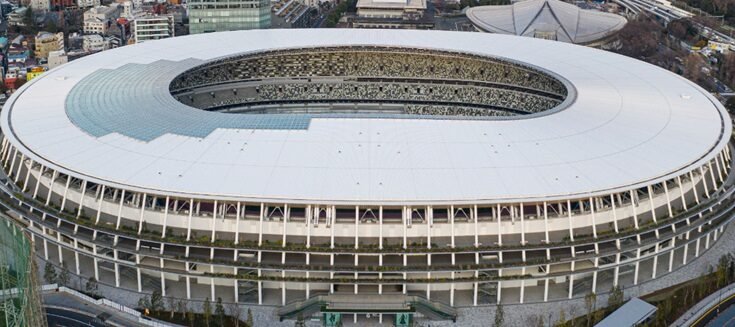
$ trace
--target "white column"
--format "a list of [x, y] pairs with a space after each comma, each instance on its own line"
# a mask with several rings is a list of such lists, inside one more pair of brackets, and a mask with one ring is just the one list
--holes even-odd
[[705, 190], [705, 196], [710, 199], [709, 188], [707, 184], [705, 170], [704, 172], [703, 166], [700, 166], [699, 168], [702, 182]]
[[667, 204], [668, 214], [669, 214], [669, 218], [673, 217], [673, 212], [672, 210], [670, 196], [668, 190], [667, 181], [663, 181], [662, 183], [664, 187], [666, 200]]
[[215, 242], [216, 234], [216, 220], [219, 209], [219, 205], [217, 200], [215, 200], [212, 215], [211, 225], [212, 228], [211, 233], [210, 242], [213, 243]]
[[123, 189], [121, 193], [121, 197], [120, 198], [118, 212], [116, 222], [116, 230], [119, 229], [120, 224], [121, 222], [121, 218], [124, 201], [125, 195], [125, 190]]
[[639, 228], [639, 222], [637, 216], [637, 209], [638, 203], [637, 198], [637, 194], [635, 190], [630, 190], [631, 204], [632, 214], [633, 216], [634, 226], [637, 231]]
[[502, 237], [501, 212], [501, 208], [500, 204], [496, 204], [496, 209], [497, 221], [496, 219], [497, 225], [498, 245], [502, 247]]
[[82, 183], [81, 197], [80, 198], [77, 213], [76, 217], [77, 215], [78, 218], [81, 214], [83, 210], [84, 199], [85, 197], [87, 185], [87, 180], [83, 180]]
[[550, 242], [549, 234], [548, 217], [547, 203], [545, 200], [543, 203], [544, 208], [543, 209], [544, 220], [545, 236], [545, 240], [546, 244], [549, 244]]
[[[313, 217], [313, 210], [311, 205], [307, 205], [306, 210], [306, 222], [307, 230], [306, 249], [310, 248], [310, 247], [311, 225]], [[307, 252], [307, 260], [309, 256]]]
[[695, 199], [695, 203], [697, 204], [701, 203], [700, 202], [696, 185], [694, 178], [693, 172], [691, 171], [690, 170], [689, 174], [691, 186]]
[[30, 160], [30, 164], [28, 166], [22, 189], [23, 192], [25, 192], [27, 188], [30, 176], [30, 174], [33, 168], [34, 162], [32, 159], [28, 159]]
[[[241, 214], [241, 202], [238, 201], [236, 207], [236, 220], [235, 237], [234, 244], [238, 245], [239, 241], [240, 226]], [[237, 281], [235, 281], [236, 283], [237, 285]]]
[[141, 211], [139, 221], [138, 231], [138, 235], [140, 235], [142, 231], [143, 224], [145, 211], [145, 208], [147, 193], [143, 193], [143, 195], [141, 203]]
[[101, 207], [104, 200], [105, 186], [106, 185], [101, 185], [101, 189], [100, 196], [98, 202], [97, 212], [96, 215], [95, 224], [98, 224], [99, 221], [101, 216]]
[[170, 197], [168, 196], [166, 196], [165, 203], [164, 215], [163, 219], [162, 230], [162, 238], [166, 238], [167, 220], [169, 209], [169, 205]]
[[596, 240], [597, 236], [596, 224], [595, 205], [594, 200], [591, 196], [589, 199], [590, 203], [592, 225], [593, 236]]
[[613, 217], [613, 222], [615, 233], [618, 233], [619, 231], [618, 224], [618, 220], [615, 202], [614, 195], [612, 194], [611, 193], [610, 197], [612, 209]]
[[450, 214], [448, 218], [450, 219], [451, 240], [451, 248], [455, 248], [455, 230], [454, 226], [455, 220], [455, 214], [454, 205], [450, 206]]
[[190, 241], [191, 233], [191, 224], [193, 215], [194, 207], [194, 200], [192, 197], [190, 200], [189, 206], [189, 210], [187, 224], [187, 235], [186, 240], [189, 241]]
[[650, 211], [652, 215], [652, 219], [656, 224], [657, 220], [657, 219], [655, 211], [655, 207], [653, 199], [653, 188], [649, 185], [648, 184], [647, 188], [649, 199], [650, 207]]
[[329, 222], [330, 232], [330, 248], [334, 250], [334, 237], [336, 226], [336, 210], [334, 206], [327, 206], [327, 208], [326, 215]]
[[286, 248], [287, 240], [287, 225], [290, 217], [289, 216], [289, 209], [288, 204], [284, 204], [283, 215], [283, 221], [282, 242], [282, 247]]
[[[383, 249], [383, 208], [381, 205], [379, 208], [379, 249]], [[381, 257], [382, 259], [382, 254]]]
[[65, 207], [66, 198], [71, 180], [73, 178], [69, 175], [67, 175], [67, 179], [65, 184], [65, 188], [63, 193], [61, 205], [59, 211], [59, 212], [63, 212], [63, 211]]
[[[263, 233], [263, 229], [264, 209], [264, 203], [261, 203], [260, 206], [259, 225], [259, 231], [258, 242], [258, 246], [260, 246], [262, 245]], [[260, 281], [259, 284], [260, 286]]]
[[58, 175], [58, 172], [55, 170], [53, 170], [52, 176], [50, 180], [49, 181], [48, 191], [45, 205], [47, 206], [50, 204], [52, 193], [53, 195], [53, 189], [55, 181]]
[[[477, 206], [478, 205], [474, 205], [473, 215], [474, 229], [474, 244], [476, 248], [480, 246], [479, 239], [479, 230], [478, 226], [479, 214]], [[476, 287], [477, 283], [475, 283]], [[477, 252], [476, 255], [477, 257]]]
[[[355, 229], [354, 244], [355, 242], [354, 248], [357, 249], [359, 248], [359, 206], [355, 206]], [[356, 256], [358, 255], [356, 254], [355, 254]]]
[[140, 267], [140, 256], [139, 254], [135, 254], [136, 269], [137, 285], [137, 290], [140, 294], [142, 291], [142, 279]]
[[681, 181], [681, 176], [677, 176], [676, 179], [678, 187], [680, 191], [680, 198], [682, 205], [682, 207], [685, 211], [688, 210], [687, 204], [686, 202], [685, 195], [682, 182]]
[[[522, 245], [526, 245], [525, 232], [524, 211], [524, 203], [520, 203], [520, 213], [521, 233], [521, 243]], [[524, 260], [523, 260], [525, 263], [525, 251], [523, 251]]]
[[570, 241], [574, 241], [573, 225], [572, 216], [571, 201], [569, 200], [567, 200], [567, 213], [568, 217], [569, 231]]
[[43, 173], [45, 169], [44, 165], [40, 165], [39, 171], [39, 175], [35, 184], [34, 190], [33, 193], [33, 199], [36, 199], [39, 189], [41, 180], [43, 177]]

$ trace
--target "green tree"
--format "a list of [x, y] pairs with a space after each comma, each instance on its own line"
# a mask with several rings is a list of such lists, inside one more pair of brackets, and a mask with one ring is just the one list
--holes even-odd
[[186, 316], [188, 312], [189, 311], [188, 306], [183, 300], [179, 300], [178, 303], [178, 311], [181, 312], [181, 316], [180, 318], [182, 321], [186, 319]]
[[215, 309], [215, 313], [217, 320], [217, 325], [221, 327], [225, 327], [225, 312], [221, 297], [218, 297], [216, 302]]
[[569, 322], [567, 321], [565, 312], [563, 308], [560, 311], [558, 319], [555, 325], [555, 326], [560, 327], [565, 327], [569, 326]]
[[192, 311], [187, 309], [187, 311], [186, 315], [188, 320], [191, 327], [194, 327], [195, 325], [195, 315]]
[[613, 286], [608, 297], [608, 304], [609, 310], [614, 310], [616, 309], [623, 304], [624, 298], [624, 294], [622, 290], [619, 286], [620, 285], [616, 285], [614, 286]]
[[591, 326], [592, 319], [592, 315], [595, 310], [596, 304], [596, 294], [593, 292], [591, 292], [586, 295], [585, 296], [585, 306], [587, 313], [586, 317], [587, 321], [586, 326]]
[[65, 263], [62, 266], [61, 271], [58, 277], [58, 282], [61, 286], [65, 286], [65, 287], [69, 286], [70, 278], [70, 273]]
[[98, 284], [97, 280], [93, 277], [89, 277], [89, 278], [86, 283], [85, 288], [86, 292], [91, 294], [93, 295], [97, 295], [98, 288]]
[[157, 313], [163, 310], [164, 306], [164, 304], [162, 294], [160, 290], [154, 290], [151, 295], [150, 300], [150, 308], [152, 311]]
[[250, 308], [248, 308], [247, 313], [246, 326], [249, 327], [254, 327], [254, 321], [252, 313]]
[[44, 269], [44, 278], [46, 282], [50, 284], [57, 283], [57, 274], [55, 268], [50, 262], [46, 262]]
[[501, 304], [497, 304], [496, 307], [494, 322], [494, 327], [502, 327], [504, 323], [504, 315], [503, 308]]
[[671, 316], [672, 306], [671, 298], [667, 297], [657, 306], [658, 308], [656, 314], [655, 321], [654, 325], [659, 326], [667, 326], [667, 319]]
[[150, 309], [151, 306], [149, 297], [147, 295], [143, 295], [138, 301], [138, 304], [137, 304], [140, 309]]
[[55, 20], [51, 19], [49, 19], [45, 27], [45, 31], [52, 33], [57, 33], [59, 30]]
[[241, 323], [240, 319], [242, 318], [242, 309], [239, 303], [231, 303], [229, 306], [229, 315], [234, 319], [234, 323], [235, 323], [234, 327], [239, 327]]
[[203, 307], [203, 314], [205, 322], [205, 327], [210, 327], [210, 322], [212, 314], [212, 310], [211, 303], [208, 297], [204, 300]]
[[303, 313], [299, 313], [297, 317], [297, 319], [294, 325], [294, 327], [305, 327], [305, 323], [304, 318], [302, 314]]
[[176, 313], [179, 307], [177, 305], [175, 298], [171, 297], [167, 297], [169, 298], [166, 298], [168, 304], [168, 308], [170, 311], [170, 319], [173, 320]]

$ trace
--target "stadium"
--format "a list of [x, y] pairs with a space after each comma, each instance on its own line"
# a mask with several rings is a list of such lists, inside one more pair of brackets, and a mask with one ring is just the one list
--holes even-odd
[[407, 312], [431, 319], [456, 319], [456, 308], [565, 300], [640, 285], [688, 265], [714, 244], [732, 218], [731, 121], [723, 106], [705, 91], [680, 76], [636, 60], [595, 49], [539, 39], [483, 33], [314, 29], [242, 31], [180, 37], [119, 48], [73, 61], [25, 84], [4, 106], [0, 120], [3, 136], [0, 157], [4, 173], [0, 204], [24, 221], [43, 259], [122, 290], [145, 293], [160, 289], [164, 296], [201, 301], [205, 298], [275, 307], [281, 320], [325, 312], [379, 316]]

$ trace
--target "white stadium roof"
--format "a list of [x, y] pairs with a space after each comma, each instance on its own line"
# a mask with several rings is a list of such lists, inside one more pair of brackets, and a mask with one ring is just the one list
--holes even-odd
[[[392, 30], [289, 29], [216, 33], [173, 38], [114, 49], [73, 61], [30, 81], [10, 98], [2, 112], [2, 130], [13, 144], [38, 162], [81, 178], [138, 191], [186, 196], [262, 201], [369, 204], [470, 203], [580, 197], [643, 186], [683, 173], [709, 160], [726, 146], [732, 128], [725, 109], [709, 94], [684, 78], [643, 62], [604, 51], [557, 42], [497, 34]], [[576, 88], [576, 97], [566, 109], [544, 115], [509, 120], [313, 118], [306, 129], [270, 129], [218, 128], [201, 137], [167, 133], [147, 141], [113, 133], [95, 137], [73, 123], [64, 108], [72, 88], [93, 73], [132, 64], [150, 64], [156, 62], [179, 62], [192, 66], [215, 58], [271, 49], [350, 45], [371, 45], [426, 48], [456, 51], [506, 58], [536, 66], [565, 78]], [[168, 78], [154, 79], [132, 74], [109, 77], [125, 97], [99, 99], [100, 106], [124, 100], [152, 113], [144, 124], [166, 125], [176, 120], [166, 106], [182, 105], [168, 93]], [[134, 96], [125, 92], [127, 86], [149, 82], [157, 97]], [[228, 114], [185, 109], [213, 117], [199, 122], [204, 126]], [[85, 112], [92, 116], [102, 108], [89, 105]], [[95, 89], [89, 89], [88, 98], [97, 96]]]
[[470, 8], [467, 12], [467, 16], [475, 26], [487, 32], [534, 37], [538, 33], [553, 33], [558, 41], [582, 44], [591, 43], [609, 36], [624, 27], [627, 21], [623, 16], [609, 13], [581, 9], [575, 5], [557, 0], [526, 0], [507, 5], [497, 5], [483, 6]]

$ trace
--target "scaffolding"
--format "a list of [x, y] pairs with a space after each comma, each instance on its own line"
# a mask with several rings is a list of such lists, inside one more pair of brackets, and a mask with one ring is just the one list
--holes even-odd
[[32, 243], [22, 227], [18, 226], [11, 218], [0, 214], [0, 302], [0, 326], [47, 326], [47, 324], [41, 303], [40, 290], [36, 274], [37, 270], [35, 264]]

